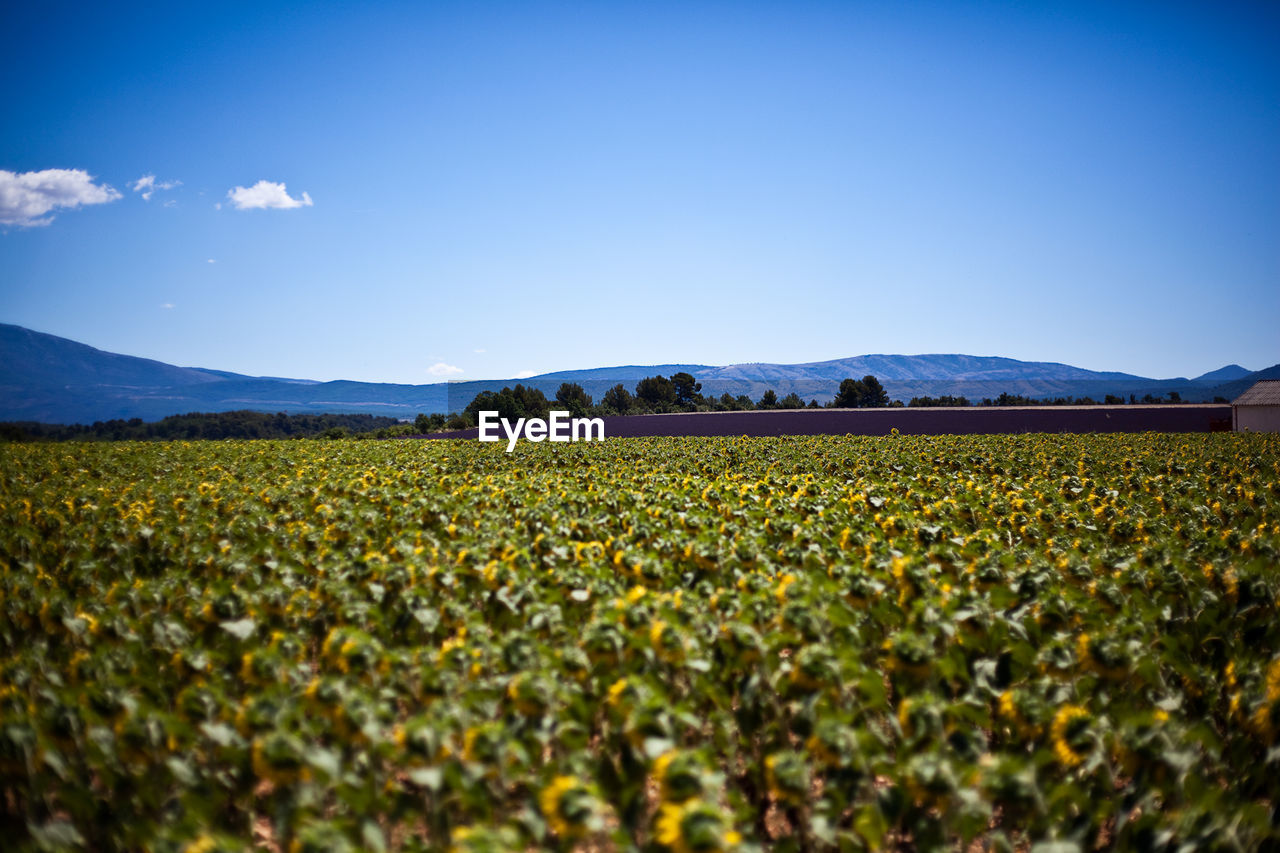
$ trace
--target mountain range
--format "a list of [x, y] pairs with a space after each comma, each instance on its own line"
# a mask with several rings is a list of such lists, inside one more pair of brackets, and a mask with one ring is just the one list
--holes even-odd
[[248, 409], [268, 412], [365, 413], [411, 418], [420, 412], [458, 411], [478, 393], [520, 383], [540, 389], [550, 397], [563, 382], [576, 382], [597, 399], [618, 382], [630, 389], [644, 376], [689, 372], [701, 382], [704, 395], [745, 394], [755, 400], [770, 387], [781, 397], [791, 393], [822, 402], [831, 399], [843, 378], [875, 374], [892, 398], [906, 401], [915, 396], [964, 395], [973, 402], [1005, 392], [1034, 398], [1166, 395], [1173, 390], [1188, 401], [1235, 398], [1259, 378], [1280, 378], [1280, 364], [1257, 372], [1232, 364], [1193, 378], [1155, 379], [1117, 372], [1097, 372], [1054, 362], [1026, 362], [1008, 358], [951, 354], [913, 355], [870, 355], [793, 365], [761, 363], [727, 365], [671, 364], [598, 368], [555, 372], [518, 380], [482, 380], [416, 385], [258, 377], [211, 369], [181, 367], [143, 358], [105, 352], [77, 342], [9, 324], [0, 324], [0, 421], [35, 421], [49, 423], [88, 423], [115, 418], [153, 420], [172, 414]]

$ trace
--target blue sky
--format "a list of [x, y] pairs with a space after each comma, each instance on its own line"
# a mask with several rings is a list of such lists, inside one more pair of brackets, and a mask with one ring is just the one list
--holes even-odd
[[0, 33], [0, 320], [167, 362], [268, 375], [415, 383], [622, 364], [814, 361], [870, 353], [958, 352], [1051, 361], [1158, 376], [1195, 375], [1235, 361], [1255, 370], [1280, 360], [1280, 8], [1273, 3], [800, 3], [324, 3], [4, 4]]

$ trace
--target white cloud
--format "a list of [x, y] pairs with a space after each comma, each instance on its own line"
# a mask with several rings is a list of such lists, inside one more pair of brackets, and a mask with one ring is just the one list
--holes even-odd
[[472, 351], [477, 354], [483, 354], [487, 351], [483, 348], [477, 348]]
[[537, 371], [525, 369], [518, 372], [512, 378], [519, 379], [529, 378], [538, 375]]
[[427, 372], [433, 376], [440, 377], [457, 375], [464, 372], [461, 368], [442, 362], [438, 362], [427, 368]]
[[165, 303], [160, 306], [164, 309], [172, 309], [176, 306], [172, 303]]
[[[140, 192], [143, 199], [149, 201], [156, 190], [168, 190], [180, 186], [182, 182], [178, 180], [161, 182], [157, 182], [155, 174], [146, 174], [128, 186], [135, 192]], [[172, 202], [167, 202], [165, 206], [171, 206]]]
[[216, 259], [209, 258], [207, 261], [208, 264], [215, 264], [217, 263]]
[[227, 192], [227, 197], [237, 210], [256, 209], [289, 209], [313, 205], [312, 199], [307, 192], [303, 192], [300, 198], [294, 199], [287, 194], [285, 182], [277, 183], [261, 180], [249, 188], [238, 186]]
[[95, 184], [92, 177], [86, 171], [78, 169], [47, 169], [40, 171], [17, 173], [0, 169], [0, 225], [43, 226], [53, 222], [54, 216], [48, 214], [58, 208], [73, 208], [83, 205], [106, 203], [121, 198], [121, 194], [107, 184]]

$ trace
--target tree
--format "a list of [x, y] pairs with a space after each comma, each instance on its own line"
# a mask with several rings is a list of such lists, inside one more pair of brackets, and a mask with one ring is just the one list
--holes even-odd
[[631, 394], [620, 382], [605, 392], [601, 401], [603, 406], [619, 414], [627, 414], [634, 406], [634, 400]]
[[478, 412], [483, 411], [496, 411], [499, 417], [513, 422], [521, 418], [546, 418], [550, 410], [550, 404], [543, 392], [535, 388], [517, 384], [514, 389], [505, 386], [498, 392], [486, 391], [478, 393], [463, 411], [474, 421], [478, 421]]
[[671, 379], [661, 375], [649, 377], [644, 377], [638, 383], [635, 390], [635, 396], [655, 411], [659, 411], [675, 404], [677, 400], [676, 389]]
[[428, 415], [424, 413], [419, 413], [416, 418], [414, 423], [414, 427], [418, 433], [428, 433], [438, 431], [443, 429], [446, 419], [445, 415], [437, 413]]
[[866, 375], [860, 381], [849, 378], [842, 381], [838, 392], [831, 405], [836, 408], [875, 408], [886, 407], [890, 404], [888, 396], [878, 379], [873, 375]]
[[550, 408], [550, 402], [542, 391], [534, 387], [517, 384], [513, 390], [513, 394], [519, 403], [522, 411], [521, 416], [528, 418], [538, 418], [545, 419], [549, 416]]
[[592, 405], [592, 399], [579, 384], [566, 382], [562, 384], [556, 393], [555, 398], [558, 403], [570, 412], [572, 417], [581, 417], [585, 415]]
[[838, 391], [831, 405], [835, 408], [856, 408], [860, 406], [860, 402], [865, 392], [865, 387], [862, 382], [851, 378], [847, 378], [841, 381]]
[[889, 396], [877, 378], [873, 375], [865, 375], [861, 381], [864, 389], [860, 407], [867, 408], [881, 408], [889, 405]]
[[778, 399], [774, 389], [767, 389], [764, 393], [756, 405], [756, 408], [763, 410], [778, 408]]
[[971, 404], [966, 397], [962, 396], [943, 395], [936, 398], [927, 396], [919, 397], [914, 397], [907, 403], [908, 407], [966, 407]]
[[778, 406], [783, 409], [800, 409], [806, 407], [803, 399], [797, 393], [793, 392], [782, 399]]
[[674, 388], [675, 400], [679, 405], [688, 407], [701, 402], [701, 383], [695, 381], [695, 377], [686, 372], [674, 373], [670, 380]]

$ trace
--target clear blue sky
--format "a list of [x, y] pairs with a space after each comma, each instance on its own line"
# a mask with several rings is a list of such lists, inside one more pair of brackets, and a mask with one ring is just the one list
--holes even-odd
[[[802, 2], [771, 3], [99, 3], [4, 3], [0, 23], [0, 211], [0, 319], [123, 353], [254, 374], [414, 383], [621, 364], [815, 361], [867, 353], [957, 352], [1056, 361], [1154, 376], [1194, 375], [1236, 361], [1254, 370], [1280, 361], [1280, 6], [1274, 3]], [[62, 170], [81, 206], [54, 206], [26, 173]]]

